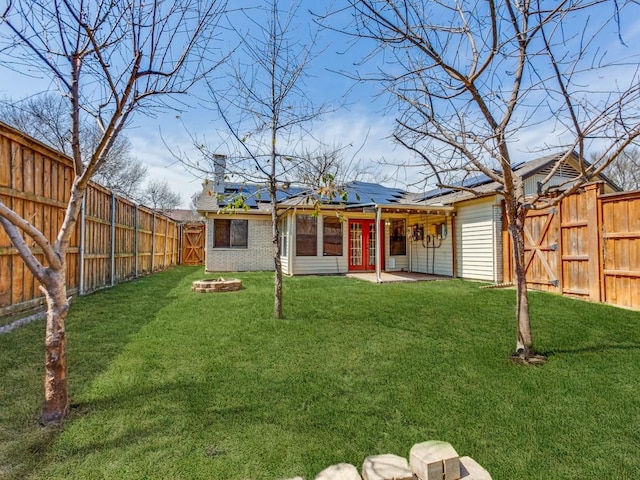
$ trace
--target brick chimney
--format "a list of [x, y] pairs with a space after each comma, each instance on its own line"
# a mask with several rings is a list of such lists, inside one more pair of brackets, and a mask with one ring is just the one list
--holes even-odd
[[214, 193], [219, 194], [223, 194], [225, 189], [226, 160], [226, 155], [222, 154], [213, 154], [214, 170], [214, 185], [213, 189]]

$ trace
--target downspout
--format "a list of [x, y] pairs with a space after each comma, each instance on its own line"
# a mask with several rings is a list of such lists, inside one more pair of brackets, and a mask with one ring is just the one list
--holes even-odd
[[81, 206], [80, 221], [80, 235], [79, 258], [79, 295], [84, 295], [84, 272], [85, 268], [84, 263], [85, 245], [86, 225], [85, 221], [86, 209], [86, 194], [82, 200]]
[[381, 218], [381, 207], [376, 205], [376, 226], [375, 230], [376, 234], [376, 261], [375, 265], [376, 277], [376, 282], [381, 284], [381, 251], [380, 244], [381, 230], [380, 226]]

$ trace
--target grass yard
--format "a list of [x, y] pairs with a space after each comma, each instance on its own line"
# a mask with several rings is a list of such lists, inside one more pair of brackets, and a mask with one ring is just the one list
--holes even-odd
[[285, 320], [272, 320], [272, 273], [238, 273], [245, 285], [241, 292], [213, 294], [190, 293], [190, 282], [203, 278], [202, 269], [182, 267], [75, 300], [68, 323], [68, 358], [72, 413], [63, 430], [41, 429], [36, 421], [42, 395], [43, 325], [41, 321], [0, 337], [0, 479], [280, 479], [301, 475], [311, 480], [322, 468], [343, 461], [359, 466], [368, 454], [393, 453], [406, 456], [412, 444], [432, 439], [449, 441], [460, 454], [472, 456], [497, 479], [630, 479], [640, 477], [640, 313], [538, 293], [531, 293], [532, 329], [538, 350], [550, 355], [546, 366], [524, 367], [506, 361], [515, 344], [515, 293], [507, 290], [481, 290], [476, 283], [457, 281], [376, 285], [342, 277], [298, 277], [285, 279]]

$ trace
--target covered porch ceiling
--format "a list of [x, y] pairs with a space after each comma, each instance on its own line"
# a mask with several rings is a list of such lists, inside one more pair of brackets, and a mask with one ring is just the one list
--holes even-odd
[[346, 206], [344, 210], [355, 211], [361, 211], [364, 213], [377, 213], [378, 211], [382, 214], [400, 214], [411, 215], [422, 214], [444, 216], [446, 217], [455, 215], [455, 208], [450, 206], [430, 205], [406, 204], [369, 204], [367, 205], [362, 205]]

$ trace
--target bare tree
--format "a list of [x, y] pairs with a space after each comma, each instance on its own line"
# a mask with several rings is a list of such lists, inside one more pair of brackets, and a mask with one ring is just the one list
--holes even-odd
[[[71, 138], [71, 118], [68, 113], [68, 101], [59, 94], [49, 92], [32, 96], [17, 102], [8, 99], [0, 103], [0, 118], [25, 133], [68, 155], [72, 155]], [[147, 171], [146, 167], [132, 155], [132, 145], [126, 136], [120, 134], [114, 142], [113, 146], [106, 155], [105, 160], [97, 170], [93, 179], [114, 192], [131, 199], [136, 199]], [[96, 123], [85, 123], [81, 127], [80, 137], [82, 158], [89, 158], [102, 137], [102, 133]]]
[[[503, 196], [509, 233], [513, 241], [517, 299], [517, 326], [516, 351], [525, 362], [533, 356], [533, 346], [525, 272], [524, 223], [527, 210], [538, 207], [536, 202], [550, 192], [551, 179], [562, 165], [576, 152], [578, 157], [578, 174], [560, 187], [561, 193], [548, 203], [557, 201], [597, 175], [640, 134], [639, 110], [640, 90], [637, 61], [616, 60], [600, 47], [603, 41], [620, 45], [622, 13], [632, 19], [639, 13], [631, 0], [614, 2], [569, 0], [482, 1], [350, 0], [353, 22], [346, 29], [360, 42], [371, 42], [370, 54], [364, 61], [373, 60], [376, 69], [372, 75], [358, 73], [356, 79], [380, 81], [390, 96], [396, 99], [399, 111], [394, 139], [419, 157], [440, 186], [479, 194], [460, 184], [446, 184], [447, 175], [456, 172], [471, 176], [481, 174], [501, 184], [499, 193]], [[519, 137], [545, 134], [545, 127], [550, 131], [539, 145], [565, 152], [558, 159], [536, 195], [526, 199], [523, 180], [514, 170]], [[606, 86], [587, 86], [624, 63], [628, 77]], [[584, 161], [587, 150], [596, 141], [603, 152], [590, 163]]]
[[[619, 154], [605, 170], [605, 174], [619, 187], [624, 191], [636, 190], [640, 189], [640, 151], [637, 147], [633, 146], [626, 149]], [[599, 158], [600, 154], [592, 154], [591, 160]]]
[[172, 191], [167, 181], [159, 180], [151, 180], [144, 188], [141, 199], [145, 205], [159, 210], [171, 210], [176, 208], [181, 202], [181, 198], [179, 194]]
[[331, 183], [342, 185], [349, 181], [383, 181], [382, 173], [372, 164], [357, 160], [353, 157], [349, 159], [345, 158], [343, 154], [344, 149], [338, 145], [327, 148], [321, 146], [315, 149], [303, 152], [298, 161], [291, 161], [292, 165], [284, 175], [287, 181], [301, 184], [307, 186], [316, 191], [325, 187]]
[[[140, 190], [147, 173], [147, 167], [132, 155], [132, 144], [126, 136], [122, 135], [115, 140], [111, 149], [105, 156], [104, 161], [95, 172], [93, 179], [110, 190], [135, 201], [140, 195]], [[100, 129], [94, 126], [87, 129], [82, 143], [84, 152], [92, 152], [102, 136]], [[88, 159], [88, 154], [83, 156]]]
[[70, 128], [70, 117], [68, 111], [68, 102], [58, 94], [52, 93], [42, 93], [17, 101], [6, 99], [0, 102], [0, 117], [4, 122], [66, 154], [71, 155]]
[[[55, 239], [50, 239], [0, 200], [0, 222], [28, 268], [40, 284], [47, 303], [44, 405], [41, 420], [45, 424], [61, 422], [68, 411], [67, 370], [65, 355], [65, 321], [70, 305], [65, 281], [66, 255], [89, 180], [106, 161], [121, 132], [137, 109], [163, 107], [169, 95], [183, 93], [208, 70], [207, 47], [224, 3], [209, 0], [149, 1], [104, 0], [73, 2], [66, 0], [17, 0], [9, 2], [0, 15], [2, 66], [19, 71], [38, 71], [53, 80], [68, 101], [67, 111], [70, 116], [71, 155], [75, 172], [63, 221]], [[93, 118], [99, 128], [100, 135], [91, 152], [83, 153], [81, 136], [84, 119]], [[42, 250], [42, 261], [34, 254], [32, 244]]]
[[[308, 68], [316, 54], [315, 34], [305, 35], [297, 24], [299, 5], [286, 2], [287, 8], [281, 10], [278, 0], [271, 0], [266, 7], [240, 10], [241, 19], [230, 18], [230, 28], [238, 35], [239, 47], [229, 60], [231, 82], [227, 90], [221, 90], [219, 84], [210, 85], [209, 91], [216, 110], [224, 122], [229, 138], [223, 142], [230, 152], [226, 157], [225, 166], [227, 175], [262, 185], [270, 200], [274, 270], [274, 318], [282, 318], [282, 270], [280, 252], [277, 192], [286, 180], [286, 172], [302, 159], [302, 140], [311, 137], [308, 127], [322, 112], [322, 106], [314, 106], [306, 94], [304, 83]], [[212, 146], [196, 140], [206, 162], [196, 163], [183, 159], [188, 168], [206, 173], [213, 173], [219, 160], [220, 146]], [[236, 26], [249, 24], [246, 30]]]

